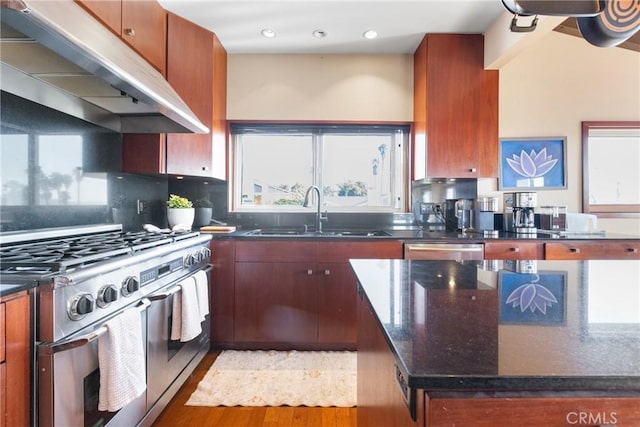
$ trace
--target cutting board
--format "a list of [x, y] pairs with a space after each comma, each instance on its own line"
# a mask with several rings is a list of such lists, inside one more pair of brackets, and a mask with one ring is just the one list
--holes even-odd
[[236, 227], [234, 226], [204, 226], [200, 228], [200, 231], [204, 233], [231, 233], [236, 231]]

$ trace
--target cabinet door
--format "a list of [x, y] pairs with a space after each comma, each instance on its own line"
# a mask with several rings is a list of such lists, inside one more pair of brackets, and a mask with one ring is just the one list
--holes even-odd
[[420, 76], [415, 77], [414, 100], [414, 119], [417, 123], [415, 143], [427, 145], [414, 147], [415, 156], [426, 156], [426, 171], [419, 171], [418, 165], [425, 162], [422, 158], [415, 158], [414, 179], [422, 178], [421, 172], [430, 177], [454, 177], [459, 178], [498, 177], [498, 71], [484, 69], [484, 41], [482, 35], [460, 34], [429, 34], [424, 38], [415, 55], [415, 74], [426, 73], [426, 82], [422, 81]]
[[29, 418], [31, 403], [30, 395], [31, 327], [30, 296], [24, 292], [7, 297], [4, 304], [6, 324], [12, 326], [5, 329], [6, 338], [5, 377], [7, 394], [4, 389], [1, 394], [5, 394], [6, 426], [28, 426], [30, 422]]
[[318, 299], [317, 277], [314, 273], [314, 266], [307, 263], [289, 263], [235, 262], [234, 337], [236, 342], [275, 343], [291, 343], [293, 348], [298, 343], [317, 343], [318, 311], [317, 303]]
[[545, 258], [551, 260], [570, 260], [599, 259], [640, 259], [640, 241], [636, 240], [630, 240], [628, 241], [597, 241], [585, 242], [577, 241], [553, 242], [545, 244]]
[[210, 318], [211, 322], [211, 339], [215, 346], [222, 347], [216, 343], [225, 343], [233, 341], [234, 318], [234, 307], [235, 271], [234, 267], [235, 259], [235, 241], [230, 239], [213, 239], [211, 242], [211, 263], [213, 267], [211, 274], [210, 298], [211, 310]]
[[318, 290], [318, 339], [320, 343], [335, 344], [341, 344], [351, 348], [355, 348], [357, 335], [357, 282], [349, 264], [345, 263], [319, 264], [317, 271], [319, 277]]
[[537, 259], [544, 259], [544, 244], [535, 242], [509, 241], [501, 241], [499, 242], [485, 242], [484, 251], [484, 258], [488, 260], [494, 259], [495, 260], [505, 259], [514, 260], [521, 260], [528, 259], [532, 260]]
[[122, 38], [147, 60], [150, 63], [164, 75], [166, 75], [166, 52], [167, 30], [167, 13], [161, 5], [156, 1], [122, 0]]

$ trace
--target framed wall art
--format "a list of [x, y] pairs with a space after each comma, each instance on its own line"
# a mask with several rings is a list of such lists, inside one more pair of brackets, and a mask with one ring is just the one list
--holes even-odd
[[501, 138], [499, 145], [499, 190], [520, 190], [527, 191], [532, 190], [563, 189], [567, 188], [566, 153], [566, 137], [546, 137], [544, 138]]

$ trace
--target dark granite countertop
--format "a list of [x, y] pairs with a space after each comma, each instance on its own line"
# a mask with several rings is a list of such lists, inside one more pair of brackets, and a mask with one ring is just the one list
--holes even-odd
[[0, 283], [0, 298], [22, 291], [30, 290], [36, 286], [36, 284], [33, 280], [25, 283]]
[[410, 387], [427, 390], [538, 391], [620, 391], [640, 393], [640, 261], [465, 261], [351, 260], [351, 265], [357, 276], [361, 295], [368, 300], [397, 361]]

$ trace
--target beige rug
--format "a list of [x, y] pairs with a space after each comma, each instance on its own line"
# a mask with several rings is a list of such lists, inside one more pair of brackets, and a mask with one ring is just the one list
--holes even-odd
[[292, 406], [351, 407], [356, 406], [356, 352], [310, 351], [237, 351], [225, 350], [219, 355], [186, 404], [192, 406]]

